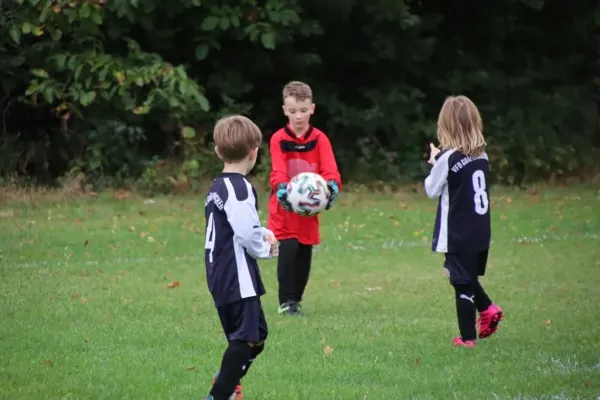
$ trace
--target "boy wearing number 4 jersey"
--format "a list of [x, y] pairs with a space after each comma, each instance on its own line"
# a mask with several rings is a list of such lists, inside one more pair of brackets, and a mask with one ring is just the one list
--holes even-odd
[[[479, 338], [483, 339], [495, 333], [499, 323], [504, 317], [503, 310], [491, 301], [478, 280], [485, 274], [491, 238], [490, 207], [488, 178], [489, 164], [487, 155], [484, 150], [486, 145], [482, 132], [482, 120], [477, 108], [471, 100], [464, 96], [447, 97], [438, 116], [437, 131], [440, 148], [430, 145], [431, 151], [429, 162], [433, 166], [429, 175], [425, 180], [425, 189], [429, 198], [439, 198], [432, 243], [432, 251], [446, 253], [444, 266], [448, 273], [450, 282], [455, 290], [456, 309], [460, 336], [453, 339], [453, 345], [471, 348], [475, 346], [477, 333], [477, 322], [479, 326]], [[481, 315], [476, 322], [476, 311]]]
[[254, 166], [262, 136], [258, 127], [246, 117], [235, 115], [219, 120], [214, 129], [215, 151], [224, 164], [223, 172], [213, 180], [205, 201], [206, 234], [205, 251], [205, 260], [207, 284], [214, 301], [228, 345], [223, 355], [220, 370], [215, 378], [207, 400], [242, 400], [241, 381], [256, 358], [263, 350], [268, 331], [260, 299], [265, 292], [257, 262], [258, 258], [270, 258], [278, 254], [277, 240], [271, 231], [261, 226], [258, 213], [256, 192], [246, 177]]

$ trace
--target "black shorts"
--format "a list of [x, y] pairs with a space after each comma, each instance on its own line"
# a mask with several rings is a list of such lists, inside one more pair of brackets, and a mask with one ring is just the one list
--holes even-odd
[[450, 282], [452, 284], [473, 284], [477, 282], [479, 276], [484, 276], [486, 270], [488, 255], [488, 250], [471, 253], [446, 253], [444, 267], [448, 270]]
[[268, 335], [268, 329], [265, 317], [259, 297], [250, 297], [231, 303], [223, 305], [217, 308], [218, 314], [226, 337], [228, 341], [233, 341], [256, 342], [265, 341]]

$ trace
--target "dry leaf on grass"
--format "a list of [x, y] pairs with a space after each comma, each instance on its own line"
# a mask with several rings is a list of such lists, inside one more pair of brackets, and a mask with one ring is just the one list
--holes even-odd
[[171, 288], [169, 289], [175, 288], [180, 286], [180, 282], [176, 280], [167, 285], [167, 288]]
[[326, 346], [325, 346], [323, 350], [325, 354], [330, 355], [333, 353], [333, 348], [328, 345]]

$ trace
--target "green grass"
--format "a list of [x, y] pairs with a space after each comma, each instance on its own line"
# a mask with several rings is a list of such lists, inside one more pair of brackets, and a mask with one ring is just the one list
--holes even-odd
[[[262, 300], [271, 332], [265, 350], [244, 380], [246, 399], [344, 399], [596, 399], [600, 394], [600, 195], [596, 186], [543, 190], [535, 195], [504, 190], [493, 193], [493, 240], [487, 276], [481, 280], [493, 299], [503, 307], [507, 315], [495, 337], [480, 341], [474, 350], [453, 348], [449, 342], [457, 332], [453, 292], [442, 272], [442, 256], [432, 253], [429, 247], [435, 204], [420, 194], [373, 195], [345, 193], [337, 206], [322, 216], [323, 243], [315, 253], [313, 271], [305, 296], [305, 318], [279, 317], [276, 313], [276, 261], [262, 261], [261, 267], [268, 293]], [[152, 205], [134, 197], [122, 201], [105, 195], [95, 199], [3, 205], [0, 211], [0, 356], [0, 399], [203, 399], [212, 376], [218, 367], [225, 342], [205, 281], [203, 259], [203, 198], [157, 198]], [[177, 288], [166, 288], [173, 280], [181, 283]]]

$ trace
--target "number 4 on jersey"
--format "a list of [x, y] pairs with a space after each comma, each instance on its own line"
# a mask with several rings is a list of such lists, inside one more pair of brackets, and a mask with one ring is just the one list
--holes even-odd
[[474, 192], [474, 204], [475, 212], [480, 215], [484, 215], [488, 212], [489, 202], [486, 190], [485, 192], [486, 186], [485, 176], [482, 170], [476, 170], [472, 176], [472, 181]]
[[205, 249], [210, 250], [209, 255], [209, 262], [212, 263], [213, 261], [213, 252], [216, 233], [215, 229], [215, 225], [213, 215], [213, 213], [210, 213], [207, 223], [207, 226], [205, 242]]

